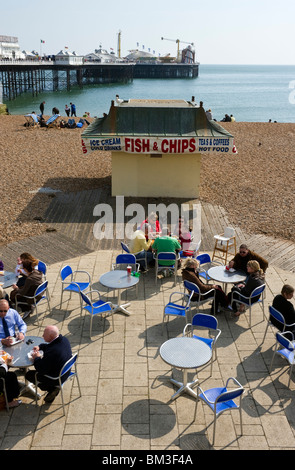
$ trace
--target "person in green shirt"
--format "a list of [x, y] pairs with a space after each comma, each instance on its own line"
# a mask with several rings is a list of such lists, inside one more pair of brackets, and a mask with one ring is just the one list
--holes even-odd
[[[181, 250], [181, 246], [179, 242], [176, 238], [169, 236], [164, 236], [156, 238], [152, 246], [153, 253], [169, 252], [173, 252], [177, 253]], [[170, 266], [174, 264], [173, 260], [169, 261], [161, 260], [161, 265], [168, 266]]]

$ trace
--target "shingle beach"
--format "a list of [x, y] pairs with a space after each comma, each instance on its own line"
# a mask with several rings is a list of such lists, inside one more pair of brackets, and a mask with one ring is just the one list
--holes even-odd
[[[200, 199], [222, 206], [227, 212], [233, 223], [249, 233], [261, 233], [292, 240], [295, 224], [294, 201], [295, 177], [295, 124], [279, 123], [221, 123], [223, 127], [234, 135], [238, 154], [202, 156], [202, 165]], [[68, 192], [86, 190], [111, 184], [111, 154], [107, 152], [94, 152], [88, 156], [83, 155], [81, 147], [81, 129], [48, 129], [44, 128], [28, 129], [24, 127], [25, 117], [16, 115], [0, 115], [0, 154], [2, 178], [0, 192], [2, 210], [0, 244], [4, 244], [42, 233], [47, 229], [46, 224], [41, 221], [53, 195], [49, 193], [35, 195], [40, 187]], [[188, 169], [184, 168], [182, 178], [185, 185], [185, 175]]]

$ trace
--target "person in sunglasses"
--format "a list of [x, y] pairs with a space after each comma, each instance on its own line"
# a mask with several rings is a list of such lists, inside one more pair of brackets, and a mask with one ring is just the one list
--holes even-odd
[[268, 261], [253, 251], [250, 250], [246, 244], [241, 244], [239, 250], [239, 251], [235, 256], [228, 264], [228, 268], [232, 268], [238, 270], [244, 271], [247, 275], [247, 266], [248, 262], [254, 260], [258, 262], [263, 272], [264, 273], [265, 273], [268, 266]]
[[[8, 301], [4, 299], [0, 299], [0, 339], [2, 344], [6, 346], [11, 346], [15, 339], [21, 340], [24, 339], [27, 330], [27, 326], [17, 311], [9, 307]], [[18, 330], [18, 333], [16, 333], [16, 326]]]

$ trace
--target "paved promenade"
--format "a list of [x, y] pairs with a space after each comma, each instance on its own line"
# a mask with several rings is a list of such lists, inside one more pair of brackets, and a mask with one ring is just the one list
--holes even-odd
[[[193, 422], [195, 403], [192, 397], [182, 395], [174, 401], [169, 400], [174, 391], [169, 378], [172, 372], [174, 377], [180, 377], [179, 372], [170, 368], [159, 356], [159, 348], [166, 339], [182, 335], [184, 323], [183, 319], [171, 319], [162, 336], [162, 320], [163, 308], [172, 291], [182, 291], [181, 275], [177, 286], [173, 287], [172, 278], [164, 278], [155, 285], [154, 270], [141, 275], [137, 295], [135, 288], [124, 292], [123, 297], [131, 301], [130, 316], [115, 313], [115, 332], [107, 319], [104, 333], [99, 319], [94, 318], [92, 341], [89, 337], [89, 317], [83, 313], [81, 318], [78, 296], [73, 295], [70, 300], [66, 293], [60, 309], [61, 284], [59, 274], [62, 265], [69, 264], [75, 269], [87, 270], [91, 275], [93, 287], [103, 291], [98, 281], [101, 274], [109, 270], [118, 252], [102, 250], [87, 253], [50, 264], [48, 268], [48, 276], [52, 310], [40, 314], [41, 325], [39, 329], [34, 315], [28, 319], [28, 334], [41, 335], [46, 325], [55, 324], [60, 328], [60, 332], [68, 337], [74, 351], [79, 351], [78, 370], [82, 393], [79, 399], [76, 381], [69, 381], [65, 386], [66, 415], [62, 416], [60, 395], [51, 405], [42, 404], [43, 400], [36, 406], [33, 397], [24, 395], [22, 406], [7, 413], [5, 409], [0, 412], [0, 450], [96, 450], [191, 451], [211, 449], [213, 423], [211, 411], [199, 403], [197, 417]], [[229, 376], [235, 376], [245, 387], [243, 402], [244, 435], [239, 437], [239, 413], [227, 413], [218, 418], [215, 449], [246, 450], [283, 450], [295, 448], [295, 413], [294, 398], [295, 378], [287, 387], [289, 374], [282, 359], [277, 358], [271, 376], [269, 370], [275, 333], [269, 328], [265, 343], [261, 346], [266, 324], [260, 307], [256, 305], [253, 309], [252, 329], [248, 328], [247, 314], [240, 317], [238, 321], [232, 318], [230, 312], [219, 314], [217, 318], [222, 332], [217, 344], [217, 359], [214, 363], [212, 378], [209, 364], [198, 372], [201, 385], [204, 389], [224, 383]], [[274, 295], [279, 293], [284, 282], [295, 286], [295, 274], [272, 265], [267, 270], [266, 313]], [[106, 293], [110, 300], [114, 298], [112, 292]]]

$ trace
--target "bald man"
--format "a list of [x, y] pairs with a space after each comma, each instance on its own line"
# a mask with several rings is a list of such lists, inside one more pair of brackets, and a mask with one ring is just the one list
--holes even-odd
[[[57, 327], [52, 325], [46, 327], [43, 333], [43, 337], [45, 342], [33, 348], [32, 357], [35, 370], [29, 370], [26, 375], [26, 379], [30, 382], [35, 383], [35, 378], [36, 374], [40, 389], [48, 392], [44, 400], [47, 403], [51, 403], [59, 393], [58, 380], [54, 380], [48, 379], [45, 375], [53, 377], [58, 377], [61, 369], [66, 362], [72, 357], [72, 352], [70, 344], [67, 338], [61, 335]], [[62, 383], [69, 376], [70, 372], [69, 372], [62, 377]]]
[[[27, 326], [17, 311], [9, 307], [8, 301], [4, 299], [0, 299], [0, 337], [1, 343], [5, 346], [11, 346], [16, 338], [18, 340], [23, 340], [25, 336], [27, 330]], [[16, 326], [18, 330], [18, 333], [16, 333]]]

